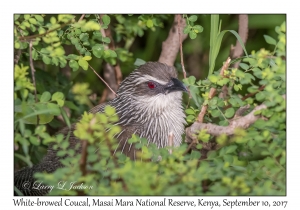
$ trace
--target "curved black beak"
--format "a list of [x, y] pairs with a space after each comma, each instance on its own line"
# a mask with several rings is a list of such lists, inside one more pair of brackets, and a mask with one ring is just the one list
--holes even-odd
[[166, 94], [171, 92], [180, 91], [188, 92], [188, 91], [185, 85], [179, 80], [175, 78], [171, 78], [170, 82], [166, 84], [165, 88], [165, 92]]

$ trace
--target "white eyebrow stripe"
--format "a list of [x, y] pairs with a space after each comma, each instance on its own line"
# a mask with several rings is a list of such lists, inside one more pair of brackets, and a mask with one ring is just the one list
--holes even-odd
[[143, 82], [147, 82], [147, 81], [151, 80], [163, 85], [166, 85], [168, 82], [160, 80], [149, 75], [143, 75], [143, 76], [139, 78], [136, 80], [137, 84], [139, 84]]

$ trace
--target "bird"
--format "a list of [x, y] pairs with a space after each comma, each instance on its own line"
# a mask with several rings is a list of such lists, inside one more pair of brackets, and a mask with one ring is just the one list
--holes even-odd
[[[169, 136], [172, 135], [172, 146], [177, 147], [182, 143], [182, 136], [186, 122], [185, 115], [182, 104], [182, 92], [187, 92], [187, 88], [178, 78], [176, 68], [159, 62], [147, 62], [133, 71], [121, 82], [115, 98], [109, 102], [97, 105], [88, 112], [95, 113], [102, 113], [107, 105], [114, 107], [119, 118], [116, 125], [120, 126], [121, 130], [115, 137], [118, 145], [115, 149], [114, 154], [119, 151], [127, 156], [132, 160], [136, 159], [137, 150], [132, 143], [127, 141], [135, 134], [142, 138], [147, 138], [147, 145], [153, 143], [159, 148], [167, 147], [169, 142]], [[53, 173], [57, 168], [64, 167], [60, 161], [60, 157], [56, 156], [57, 150], [53, 150], [53, 145], [50, 145], [46, 155], [40, 163], [36, 165], [22, 169], [14, 174], [14, 186], [26, 196], [38, 196], [47, 194], [49, 190], [35, 190], [31, 188], [34, 182], [33, 174], [37, 172], [42, 172]], [[69, 140], [71, 146], [83, 142], [74, 136], [73, 132], [76, 128], [76, 124], [72, 124]], [[62, 129], [59, 133], [67, 134], [71, 129], [67, 127]]]

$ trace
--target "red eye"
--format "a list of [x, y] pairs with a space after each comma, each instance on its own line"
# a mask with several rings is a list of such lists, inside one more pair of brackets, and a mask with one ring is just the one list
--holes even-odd
[[154, 89], [156, 86], [156, 84], [152, 82], [148, 82], [148, 86], [150, 89]]

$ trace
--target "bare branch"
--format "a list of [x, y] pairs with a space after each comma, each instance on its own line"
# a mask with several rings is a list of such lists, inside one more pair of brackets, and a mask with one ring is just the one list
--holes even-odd
[[184, 77], [185, 79], [186, 77], [186, 73], [184, 65], [183, 57], [182, 44], [181, 33], [182, 29], [180, 29], [180, 24], [182, 20], [182, 19], [181, 15], [177, 15], [177, 29], [179, 37], [180, 48], [180, 52], [181, 64]]
[[[177, 23], [177, 17], [181, 15], [177, 15], [177, 16], [175, 16], [173, 25], [169, 32], [169, 34], [166, 40], [163, 42], [162, 47], [162, 51], [161, 53], [158, 61], [162, 63], [164, 63], [170, 66], [173, 66], [179, 50], [180, 46], [180, 42], [178, 34], [178, 28], [180, 28], [182, 32], [183, 30], [183, 29], [186, 25], [186, 24], [185, 20], [180, 17], [180, 21], [181, 22]], [[185, 33], [182, 37], [182, 43], [187, 37], [187, 35]], [[177, 27], [178, 24], [180, 24], [180, 27]]]
[[254, 115], [255, 111], [261, 110], [267, 108], [266, 105], [263, 104], [256, 107], [248, 114], [244, 116], [230, 122], [230, 125], [226, 126], [220, 126], [209, 123], [202, 123], [196, 122], [186, 129], [186, 134], [189, 138], [194, 139], [195, 137], [194, 135], [198, 133], [199, 131], [204, 129], [206, 130], [208, 134], [210, 134], [214, 136], [218, 136], [222, 134], [231, 135], [233, 135], [236, 128], [247, 128], [252, 124], [258, 119], [262, 117], [259, 115]]
[[[244, 14], [240, 14], [242, 15], [239, 15], [239, 28], [238, 32], [245, 46], [248, 36], [248, 15]], [[237, 39], [235, 46], [231, 48], [231, 53], [230, 53], [232, 58], [234, 59], [242, 56], [243, 54], [243, 50], [241, 45]], [[232, 66], [235, 68], [237, 68], [239, 64], [239, 62], [237, 62]]]

